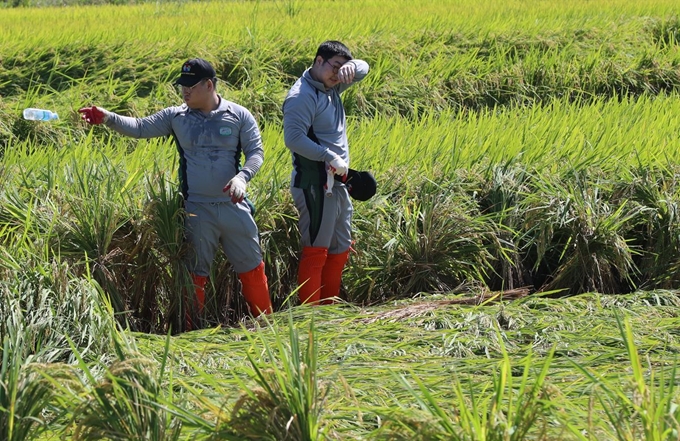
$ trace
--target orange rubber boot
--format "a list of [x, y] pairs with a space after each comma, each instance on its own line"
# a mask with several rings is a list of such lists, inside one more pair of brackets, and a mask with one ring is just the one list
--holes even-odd
[[318, 303], [320, 298], [321, 286], [321, 277], [323, 269], [327, 256], [327, 248], [319, 247], [303, 247], [302, 253], [299, 264], [298, 275], [298, 284], [299, 288], [298, 293], [301, 304], [310, 303]]
[[321, 285], [322, 283], [320, 298], [322, 304], [333, 304], [333, 298], [339, 297], [342, 273], [349, 256], [349, 248], [347, 251], [337, 254], [328, 254], [326, 262], [323, 268], [321, 279]]
[[262, 314], [270, 314], [273, 310], [270, 298], [267, 278], [264, 269], [264, 261], [254, 269], [248, 272], [237, 274], [242, 284], [242, 293], [249, 307], [251, 314], [256, 317]]
[[185, 316], [186, 330], [188, 331], [194, 329], [194, 322], [193, 318], [195, 313], [198, 317], [202, 316], [205, 303], [205, 286], [208, 279], [206, 276], [202, 276], [191, 274], [192, 279], [195, 291], [195, 295], [192, 303], [186, 302], [185, 307]]

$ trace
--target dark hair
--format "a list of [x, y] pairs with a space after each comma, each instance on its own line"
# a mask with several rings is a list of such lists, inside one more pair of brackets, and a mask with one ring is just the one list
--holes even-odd
[[314, 58], [321, 56], [324, 60], [328, 60], [335, 56], [340, 56], [345, 58], [351, 61], [352, 57], [350, 50], [340, 41], [330, 40], [324, 42], [320, 45]]

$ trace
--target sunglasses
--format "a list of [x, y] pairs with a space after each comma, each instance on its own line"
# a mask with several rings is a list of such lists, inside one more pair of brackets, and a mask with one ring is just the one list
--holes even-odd
[[177, 85], [177, 89], [180, 93], [185, 92], [191, 92], [195, 88], [209, 79], [206, 78], [201, 80], [194, 85], [193, 86], [189, 86]]

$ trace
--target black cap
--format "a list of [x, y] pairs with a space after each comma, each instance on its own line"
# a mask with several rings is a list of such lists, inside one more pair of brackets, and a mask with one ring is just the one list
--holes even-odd
[[215, 70], [209, 62], [200, 58], [194, 58], [185, 62], [182, 67], [180, 77], [175, 80], [175, 84], [190, 87], [194, 86], [203, 79], [211, 79], [216, 77]]
[[377, 186], [376, 180], [370, 172], [366, 171], [360, 171], [349, 169], [347, 173], [347, 178], [345, 181], [345, 185], [347, 186], [349, 195], [354, 199], [361, 201], [365, 201], [368, 200], [376, 194]]

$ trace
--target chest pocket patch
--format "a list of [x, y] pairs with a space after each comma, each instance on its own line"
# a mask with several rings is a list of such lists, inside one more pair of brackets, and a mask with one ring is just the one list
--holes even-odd
[[228, 136], [232, 134], [232, 129], [229, 127], [221, 127], [219, 130], [219, 134], [222, 136]]

